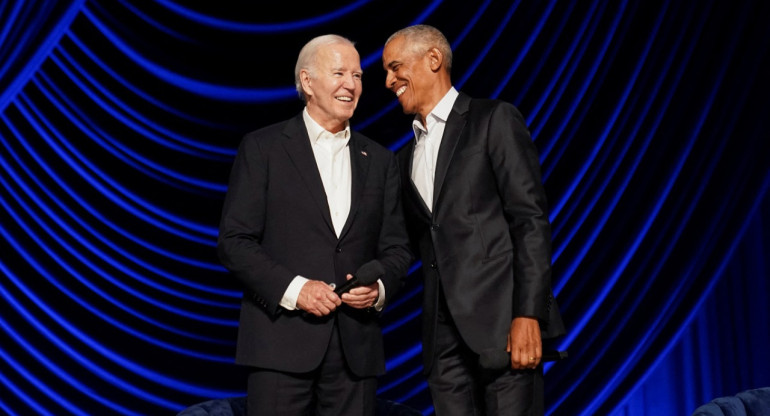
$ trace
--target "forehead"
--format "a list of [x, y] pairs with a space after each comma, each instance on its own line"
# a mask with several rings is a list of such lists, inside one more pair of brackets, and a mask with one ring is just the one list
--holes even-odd
[[387, 68], [391, 65], [397, 62], [401, 63], [416, 55], [415, 50], [415, 45], [410, 43], [405, 36], [400, 36], [391, 40], [385, 47], [383, 51], [383, 66]]
[[325, 45], [320, 47], [317, 53], [316, 58], [317, 63], [323, 66], [332, 67], [355, 67], [353, 69], [360, 69], [360, 62], [358, 52], [352, 45], [340, 43]]

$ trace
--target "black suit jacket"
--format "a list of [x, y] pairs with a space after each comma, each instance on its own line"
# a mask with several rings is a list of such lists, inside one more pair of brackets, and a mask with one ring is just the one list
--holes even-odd
[[241, 142], [232, 170], [220, 226], [218, 250], [221, 261], [244, 286], [235, 362], [245, 365], [288, 372], [306, 372], [318, 367], [326, 351], [335, 316], [338, 322], [345, 357], [352, 371], [361, 377], [384, 373], [384, 357], [378, 315], [371, 310], [359, 310], [343, 305], [330, 317], [318, 318], [299, 311], [289, 311], [279, 305], [284, 292], [296, 275], [340, 285], [363, 264], [377, 258], [383, 265], [386, 272], [383, 279], [387, 299], [391, 299], [402, 285], [411, 260], [402, 214], [400, 183], [395, 157], [391, 152], [357, 132], [352, 131], [349, 143], [352, 178], [351, 208], [348, 218], [339, 238], [335, 235], [324, 189], [302, 116], [294, 118], [247, 134]]
[[460, 92], [447, 121], [436, 164], [433, 209], [430, 213], [411, 180], [413, 142], [398, 153], [404, 193], [404, 207], [412, 244], [418, 248], [425, 280], [423, 320], [423, 348], [426, 372], [431, 369], [440, 283], [447, 298], [447, 304], [459, 332], [469, 347], [477, 353], [490, 349], [505, 349], [512, 318], [519, 316], [535, 317], [540, 321], [543, 338], [553, 337], [564, 333], [564, 327], [551, 290], [551, 246], [545, 194], [541, 182], [538, 156], [522, 117], [515, 107], [502, 101], [473, 99]]

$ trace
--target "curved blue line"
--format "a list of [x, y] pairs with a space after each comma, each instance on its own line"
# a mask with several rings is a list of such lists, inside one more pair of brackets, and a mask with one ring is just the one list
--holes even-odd
[[[160, 109], [185, 120], [209, 127], [221, 129], [226, 129], [228, 126], [211, 122], [205, 119], [187, 114], [180, 111], [173, 106], [169, 106], [151, 95], [146, 93], [140, 88], [115, 71], [108, 65], [72, 32], [68, 32], [66, 37], [78, 47], [80, 51], [91, 59], [91, 61], [121, 85], [152, 105]], [[58, 45], [58, 50], [64, 50], [66, 45]], [[234, 155], [235, 150], [231, 151]]]
[[[59, 366], [45, 354], [39, 351], [22, 336], [16, 333], [10, 325], [0, 315], [0, 326], [4, 329], [4, 333], [20, 344], [26, 351], [53, 373], [62, 378], [64, 382], [70, 384], [100, 403], [123, 414], [127, 414], [141, 416], [141, 414], [132, 411], [114, 402], [102, 397], [96, 390], [80, 382]], [[25, 380], [34, 386], [49, 398], [72, 414], [86, 416], [90, 414], [79, 408], [53, 389], [48, 386], [52, 380], [41, 380], [6, 353], [0, 347], [0, 357], [23, 376]], [[36, 411], [37, 415], [54, 415], [28, 395], [0, 373], [0, 379], [5, 387], [9, 387], [19, 398]], [[0, 285], [0, 294], [11, 303], [16, 304], [15, 300]], [[4, 265], [0, 261], [0, 269], [5, 269]]]
[[[128, 104], [114, 95], [86, 71], [62, 48], [56, 49], [67, 61], [71, 65], [98, 90], [100, 94], [105, 96], [116, 105], [112, 105], [104, 100], [74, 73], [54, 54], [50, 55], [52, 60], [57, 66], [68, 75], [69, 79], [73, 82], [101, 107], [139, 133], [162, 146], [188, 154], [208, 159], [231, 162], [236, 152], [232, 147], [223, 147], [202, 143], [174, 132], [153, 121], [136, 111]], [[138, 123], [121, 114], [121, 109], [140, 122]], [[155, 131], [167, 136], [171, 141], [159, 136]], [[153, 131], [144, 128], [141, 124], [151, 127]], [[65, 98], [65, 94], [60, 94]]]
[[[128, 9], [133, 13], [146, 22], [158, 30], [163, 32], [173, 37], [188, 43], [193, 43], [195, 39], [170, 29], [168, 26], [159, 22], [140, 10], [129, 1], [123, 0], [119, 0], [122, 6]], [[93, 1], [90, 6], [101, 8], [101, 5]]]
[[[607, 138], [623, 107], [622, 103], [628, 99], [633, 83], [629, 82], [626, 87], [619, 101], [611, 113], [610, 120], [605, 126], [604, 130], [591, 149], [587, 162], [582, 163], [579, 172], [572, 179], [568, 188], [553, 205], [550, 214], [552, 221], [559, 216], [561, 210], [574, 192], [576, 188], [590, 167], [591, 163], [596, 157]], [[621, 1], [620, 11], [613, 20], [610, 33], [613, 33], [618, 27], [620, 22], [620, 18], [627, 5], [627, 1]], [[601, 49], [600, 57], [604, 55], [612, 37], [608, 36]], [[633, 77], [637, 78], [643, 65], [644, 61], [639, 61], [636, 66]], [[579, 97], [582, 97], [585, 92], [588, 88], [590, 82], [584, 82], [580, 90]], [[559, 129], [555, 136], [560, 136], [561, 132], [568, 125], [566, 120], [559, 124]], [[591, 78], [595, 75], [599, 64], [595, 61], [589, 74]], [[646, 46], [645, 53], [649, 53], [653, 38], [651, 35]], [[578, 105], [573, 105], [570, 109], [567, 119], [571, 117]], [[660, 26], [660, 19], [657, 23], [656, 30]]]
[[[77, 157], [83, 165], [87, 166], [90, 170], [98, 174], [99, 178], [121, 194], [118, 194], [109, 189], [65, 152], [31, 116], [24, 103], [35, 109], [33, 105], [22, 92], [22, 102], [17, 103], [17, 108], [55, 153], [85, 180], [109, 199], [127, 211], [142, 219], [146, 222], [177, 236], [212, 247], [216, 245], [215, 239], [218, 233], [216, 227], [207, 226], [184, 219], [152, 205], [111, 178], [92, 163], [77, 150], [73, 148], [62, 138], [60, 133], [44, 118], [39, 119], [63, 142], [65, 147]], [[177, 229], [160, 221], [153, 217], [149, 213], [160, 216], [164, 219], [213, 238], [209, 239], [202, 238]], [[129, 196], [130, 200], [138, 202], [148, 213], [143, 212], [126, 202], [124, 196]], [[30, 153], [34, 152], [26, 141], [21, 142]]]
[[[646, 370], [627, 391], [632, 392], [648, 378], [652, 372], [668, 354], [673, 347], [677, 344], [681, 336], [688, 328], [690, 324], [719, 281], [729, 260], [731, 259], [745, 232], [751, 219], [759, 208], [761, 200], [770, 186], [770, 176], [766, 176], [764, 183], [746, 220], [742, 225], [728, 251], [722, 260], [719, 266], [710, 277], [709, 282], [695, 305], [692, 307], [674, 335], [668, 339], [667, 345], [661, 351], [650, 364], [646, 366]], [[622, 400], [613, 412], [623, 405]], [[621, 374], [624, 372], [618, 371], [617, 374]]]
[[[30, 155], [47, 174], [53, 180], [80, 206], [84, 207], [88, 212], [109, 228], [137, 244], [151, 250], [168, 258], [188, 265], [219, 272], [226, 272], [225, 268], [219, 264], [205, 262], [185, 257], [169, 251], [163, 247], [154, 244], [141, 238], [107, 218], [98, 210], [81, 197], [76, 191], [61, 180], [37, 153], [31, 151]], [[95, 230], [86, 223], [78, 218], [63, 202], [52, 194], [53, 198], [64, 211], [92, 234], [96, 236], [102, 236], [102, 234]], [[46, 188], [41, 183], [20, 160], [21, 159], [1, 135], [0, 141], [27, 173], [41, 188]], [[102, 237], [106, 244], [126, 257], [142, 265], [147, 264], [116, 245], [108, 238]], [[190, 286], [214, 293], [233, 297], [233, 291], [221, 291], [205, 286]], [[0, 114], [0, 119], [4, 121], [6, 126], [18, 137], [23, 137], [15, 127], [4, 115]], [[146, 265], [148, 269], [160, 275], [172, 276], [162, 270]]]
[[[22, 7], [26, 3], [19, 1], [17, 2], [11, 3], [14, 7], [8, 14], [6, 20], [7, 23], [2, 24], [2, 31], [0, 31], [0, 45], [6, 45], [6, 39], [14, 26], [13, 23], [18, 21], [18, 16]], [[15, 54], [9, 56], [4, 65], [0, 69], [0, 79], [4, 78], [5, 73], [15, 60], [14, 57], [17, 55]], [[2, 6], [0, 6], [0, 16], [6, 15]], [[16, 42], [17, 47], [24, 42]], [[4, 58], [4, 56], [0, 54], [0, 58]], [[3, 3], [5, 6], [7, 3]]]
[[[529, 112], [529, 117], [533, 120], [537, 119], [540, 111], [548, 100], [552, 97], [542, 117], [536, 122], [528, 123], [533, 136], [538, 137], [540, 132], [547, 123], [556, 106], [577, 70], [580, 59], [574, 56], [581, 57], [590, 44], [590, 40], [602, 19], [594, 18], [597, 13], [597, 6], [601, 3], [602, 7], [598, 13], [601, 17], [607, 3], [594, 1], [588, 11], [586, 16], [581, 19], [581, 23], [575, 34], [571, 34], [572, 41], [563, 56], [536, 103]], [[541, 162], [547, 159], [550, 152], [557, 142], [559, 136], [553, 135], [549, 141], [540, 147], [540, 156]], [[569, 69], [564, 73], [570, 62]], [[520, 92], [518, 97], [522, 96], [523, 92]], [[563, 147], [569, 144], [568, 141]], [[553, 38], [554, 43], [557, 38]], [[559, 88], [555, 87], [560, 84]]]
[[[59, 41], [77, 15], [86, 0], [73, 0], [73, 4], [62, 14], [60, 19], [42, 43], [36, 50], [36, 52], [18, 74], [0, 94], [0, 112], [4, 111], [9, 103], [24, 86], [28, 80], [37, 70]], [[32, 33], [32, 31], [28, 31], [28, 35]]]
[[315, 17], [291, 22], [273, 23], [248, 23], [236, 22], [209, 16], [182, 6], [168, 0], [156, 0], [157, 3], [178, 14], [196, 23], [224, 30], [245, 33], [258, 33], [273, 34], [311, 28], [318, 26], [322, 24], [327, 24], [334, 19], [338, 19], [354, 11], [372, 1], [370, 0], [359, 0], [331, 12]]
[[[238, 392], [204, 388], [177, 380], [171, 378], [126, 359], [108, 349], [95, 339], [87, 335], [75, 326], [69, 323], [47, 305], [46, 302], [39, 301], [37, 304], [47, 316], [55, 321], [71, 335], [107, 359], [133, 373], [151, 382], [182, 392], [207, 397], [242, 394]], [[115, 374], [105, 370], [99, 365], [91, 361], [76, 351], [51, 331], [34, 316], [18, 304], [3, 289], [1, 292], [11, 304], [40, 334], [44, 336], [59, 348], [64, 353], [107, 382], [119, 387], [124, 391], [128, 393], [170, 409], [178, 409], [184, 407], [184, 405], [172, 402], [128, 383], [115, 377]], [[4, 264], [0, 261], [0, 268], [8, 275], [19, 281]]]
[[[182, 299], [195, 302], [204, 305], [230, 309], [238, 309], [238, 302], [219, 302], [205, 298], [189, 295], [161, 284], [132, 270], [116, 260], [110, 255], [93, 244], [84, 236], [76, 230], [68, 225], [66, 221], [58, 215], [28, 187], [24, 180], [18, 176], [0, 155], [0, 164], [12, 178], [17, 186], [21, 187], [25, 194], [34, 201], [43, 212], [65, 231], [65, 235], [72, 237], [87, 249], [86, 252], [95, 254], [102, 260], [131, 278], [163, 293], [170, 294]], [[6, 182], [4, 178], [0, 177], [0, 183], [4, 184], [4, 187], [24, 209], [27, 214], [55, 240], [71, 254], [94, 271], [126, 292], [131, 293], [151, 304], [156, 304], [156, 301], [152, 301], [113, 278], [103, 270], [83, 257], [78, 250], [73, 249], [53, 230], [35, 213], [33, 208], [25, 203], [21, 197], [15, 192], [10, 184]], [[17, 221], [20, 225], [25, 223], [18, 217], [14, 211], [7, 207], [8, 211]], [[176, 283], [183, 283], [183, 279], [175, 277]], [[241, 298], [236, 293], [232, 293], [234, 300]], [[34, 232], [24, 225], [23, 226], [30, 234]], [[186, 313], [182, 315], [193, 316]], [[229, 326], [233, 325], [227, 321]]]
[[[34, 77], [32, 81], [49, 101], [91, 140], [107, 152], [146, 175], [179, 188], [177, 181], [193, 187], [183, 189], [202, 189], [225, 194], [228, 185], [224, 184], [211, 182], [179, 173], [145, 157], [126, 146], [99, 127], [70, 100], [50, 79], [43, 70], [38, 74], [58, 96], [58, 98], [45, 86]], [[144, 137], [152, 140], [155, 137], [153, 133], [142, 128], [110, 108], [109, 105], [100, 100], [94, 99], [102, 108], [136, 131]], [[78, 85], [87, 94], [91, 91], [84, 85]]]
[[[44, 269], [16, 240], [4, 227], [0, 226], [0, 233], [32, 267], [62, 292], [96, 316], [122, 330], [127, 333], [136, 335], [145, 340], [151, 341], [157, 345], [174, 347], [160, 341], [155, 340], [151, 337], [131, 328], [97, 309], [84, 300]], [[205, 337], [195, 333], [190, 333], [179, 329], [173, 325], [167, 325], [148, 317], [104, 292], [67, 265], [47, 246], [34, 234], [29, 234], [35, 241], [65, 269], [96, 294], [116, 305], [131, 315], [158, 328], [195, 340], [224, 345], [229, 344], [218, 339]], [[30, 299], [41, 302], [31, 290], [22, 282], [16, 279], [12, 279], [18, 288], [24, 291]], [[218, 361], [219, 357], [196, 353], [193, 351], [179, 350], [191, 356], [201, 356], [214, 359]], [[10, 210], [4, 199], [0, 198], [0, 204]], [[30, 231], [26, 224], [19, 222], [26, 231]]]
[[[492, 0], [486, 0], [478, 9], [476, 13], [466, 25], [460, 34], [452, 43], [453, 51], [461, 43], [489, 5]], [[395, 108], [398, 104], [398, 100], [393, 99], [380, 110], [377, 111], [374, 115], [370, 116], [362, 122], [356, 123], [356, 127], [360, 129], [364, 129], [378, 119]], [[412, 24], [420, 23], [432, 13], [442, 0], [435, 1], [418, 16]], [[379, 48], [379, 50], [362, 60], [362, 64], [365, 68], [371, 65], [375, 61], [381, 61], [383, 48]], [[465, 73], [470, 74], [470, 70]], [[457, 85], [459, 89], [461, 84]]]
[[[148, 297], [114, 278], [74, 250], [43, 221], [28, 205], [24, 203], [14, 191], [10, 191], [14, 197], [22, 206], [27, 214], [56, 241], [68, 252], [73, 255], [90, 269], [112, 284], [146, 303], [175, 314], [199, 321], [227, 327], [237, 327], [237, 323], [233, 320], [216, 319], [209, 316], [184, 311]], [[0, 203], [15, 220], [17, 225], [23, 228], [34, 241], [58, 264], [87, 287], [112, 303], [120, 306], [122, 310], [135, 311], [132, 307], [122, 302], [99, 288], [66, 262], [45, 243], [7, 203], [4, 198], [0, 198]], [[26, 252], [4, 228], [0, 226], [0, 231], [22, 254], [29, 262], [37, 264], [26, 253]], [[165, 329], [177, 332], [173, 326], [166, 325], [147, 317], [147, 321]], [[0, 183], [10, 190], [10, 185], [0, 176]], [[193, 337], [198, 337], [194, 334], [189, 334]], [[136, 316], [144, 316], [137, 313]]]
[[391, 371], [395, 368], [401, 365], [407, 361], [413, 358], [421, 353], [422, 349], [421, 343], [417, 341], [417, 343], [406, 349], [406, 350], [386, 361], [386, 367], [387, 371]]
[[187, 77], [171, 71], [147, 59], [128, 45], [104, 24], [86, 7], [83, 11], [84, 16], [107, 38], [112, 42], [114, 46], [150, 74], [176, 87], [193, 94], [216, 100], [237, 102], [261, 103], [293, 99], [297, 98], [295, 87], [269, 88], [256, 88], [234, 87], [213, 84]]
[[[719, 80], [713, 88], [713, 92], [705, 104], [703, 109], [699, 111], [700, 117], [687, 143], [674, 168], [674, 172], [670, 175], [665, 187], [661, 192], [661, 197], [656, 198], [657, 203], [653, 207], [652, 211], [638, 233], [627, 253], [613, 271], [610, 278], [598, 297], [599, 301], [593, 303], [575, 326], [572, 333], [566, 337], [562, 342], [562, 347], [566, 347], [573, 341], [575, 337], [586, 324], [610, 289], [615, 283], [646, 235], [660, 211], [672, 188], [689, 154], [710, 110], [715, 100], [716, 92], [719, 88], [724, 76], [725, 66], [723, 66], [719, 76]], [[686, 59], [680, 66], [680, 76], [686, 63]], [[703, 26], [703, 22], [701, 22], [701, 30]], [[564, 399], [564, 395], [560, 400]]]
[[[159, 340], [154, 337], [145, 334], [126, 325], [97, 309], [63, 284], [40, 265], [16, 240], [4, 227], [0, 226], [0, 232], [15, 249], [34, 269], [65, 294], [94, 315], [122, 330], [152, 344], [193, 357], [203, 358], [221, 362], [232, 362], [232, 358], [199, 353], [177, 347]], [[98, 295], [116, 305], [131, 315], [153, 326], [190, 339], [218, 345], [230, 345], [231, 342], [224, 341], [181, 330], [176, 325], [167, 325], [138, 312], [129, 305], [123, 303], [98, 288], [80, 274], [73, 270], [45, 245], [36, 235], [30, 234], [45, 252], [50, 255], [64, 268], [69, 271], [82, 283]], [[37, 302], [41, 301], [22, 281], [11, 279], [30, 298]], [[19, 220], [19, 222], [26, 231], [31, 232], [26, 224]], [[10, 210], [4, 199], [0, 199], [0, 204]], [[232, 328], [238, 324], [231, 324]]]
[[403, 387], [403, 385], [413, 379], [413, 377], [420, 375], [422, 369], [419, 365], [416, 368], [408, 372], [402, 376], [386, 384], [380, 385], [377, 390], [377, 394], [381, 394], [386, 392], [395, 387]]

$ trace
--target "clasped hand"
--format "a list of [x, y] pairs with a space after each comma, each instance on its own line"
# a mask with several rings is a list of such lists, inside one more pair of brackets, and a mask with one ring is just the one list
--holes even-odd
[[[334, 311], [343, 303], [357, 309], [363, 309], [373, 306], [379, 294], [379, 286], [376, 282], [371, 285], [355, 287], [349, 291], [339, 296], [335, 293], [333, 287], [321, 281], [311, 280], [304, 284], [297, 298], [297, 306], [298, 308], [318, 317], [329, 315]], [[350, 279], [354, 276], [348, 274], [346, 279]]]

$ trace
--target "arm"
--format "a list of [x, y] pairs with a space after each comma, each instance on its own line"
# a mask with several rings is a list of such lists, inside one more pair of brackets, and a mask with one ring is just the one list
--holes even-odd
[[551, 266], [551, 252], [550, 229], [545, 192], [542, 185], [538, 155], [521, 114], [511, 105], [503, 104], [495, 107], [490, 123], [490, 156], [496, 176], [498, 187], [514, 247], [514, 284], [513, 303], [514, 307], [508, 343], [513, 368], [535, 368], [539, 363], [542, 352], [542, 345], [539, 321], [547, 322], [547, 301], [550, 294]]
[[[280, 303], [291, 283], [297, 278], [296, 274], [272, 259], [261, 246], [266, 218], [266, 206], [268, 175], [268, 160], [255, 135], [251, 134], [245, 137], [240, 146], [231, 172], [229, 186], [225, 200], [220, 224], [218, 244], [218, 254], [221, 261], [252, 295], [252, 300], [264, 307], [271, 315], [280, 312]], [[334, 310], [339, 303], [339, 299], [327, 285], [311, 281], [302, 285], [297, 296], [296, 306], [317, 315], [322, 314], [327, 310]]]

